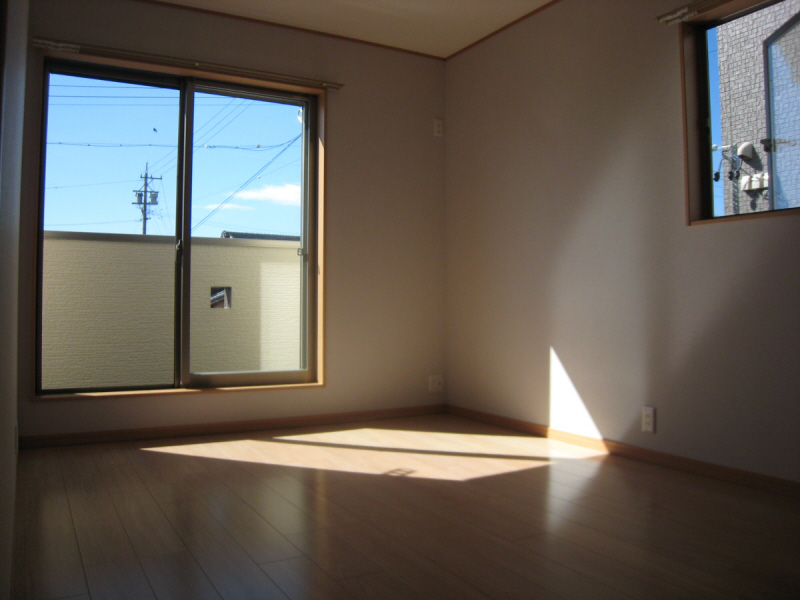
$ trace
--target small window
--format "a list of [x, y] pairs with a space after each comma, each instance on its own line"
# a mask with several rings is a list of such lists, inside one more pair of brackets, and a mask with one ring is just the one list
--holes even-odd
[[[42, 202], [40, 241], [38, 390], [43, 393], [316, 382], [318, 245], [315, 95], [244, 85], [82, 64], [53, 61], [46, 66]], [[208, 308], [232, 309], [232, 287], [237, 289], [236, 309], [223, 312]]]
[[[684, 54], [687, 127], [687, 166], [690, 222], [717, 218], [750, 215], [800, 207], [800, 188], [795, 189], [791, 175], [799, 171], [794, 148], [800, 153], [800, 122], [796, 110], [800, 96], [800, 63], [797, 56], [798, 41], [797, 14], [800, 10], [800, 0], [784, 0], [776, 2], [734, 2], [692, 20], [684, 26]], [[736, 13], [719, 13], [727, 7]]]
[[231, 308], [231, 287], [212, 287], [210, 293], [210, 308], [218, 308], [227, 309]]

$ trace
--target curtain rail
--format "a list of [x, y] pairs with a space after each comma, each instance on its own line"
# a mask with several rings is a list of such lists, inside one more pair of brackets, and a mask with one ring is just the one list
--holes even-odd
[[763, 7], [778, 3], [782, 0], [695, 0], [685, 5], [655, 18], [660, 22], [666, 25], [671, 25], [686, 22], [691, 22], [695, 24], [716, 23], [722, 21], [728, 21]]
[[664, 24], [669, 25], [689, 20], [717, 7], [726, 4], [732, 0], [697, 0], [656, 18], [658, 21]]
[[120, 60], [139, 62], [175, 68], [201, 71], [215, 74], [232, 76], [260, 80], [277, 84], [322, 89], [341, 89], [344, 84], [326, 81], [266, 72], [257, 70], [156, 55], [133, 51], [129, 51], [97, 46], [38, 38], [32, 38], [31, 43], [32, 47], [67, 54], [75, 54]]

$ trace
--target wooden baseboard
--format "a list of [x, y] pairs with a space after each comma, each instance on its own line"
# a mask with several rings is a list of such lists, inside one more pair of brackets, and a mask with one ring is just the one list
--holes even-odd
[[19, 447], [25, 449], [30, 448], [124, 441], [128, 441], [226, 433], [236, 433], [252, 431], [350, 423], [385, 419], [447, 413], [445, 404], [429, 405], [354, 412], [278, 418], [259, 420], [147, 428], [143, 429], [120, 430], [34, 436], [24, 436], [19, 438]]
[[557, 440], [598, 451], [629, 458], [711, 478], [794, 497], [800, 498], [800, 482], [792, 481], [638, 447], [610, 440], [600, 440], [553, 429], [547, 426], [452, 405], [438, 404], [389, 409], [291, 417], [246, 421], [78, 433], [19, 437], [19, 447], [24, 449], [31, 448], [108, 442], [141, 440], [225, 433], [238, 433], [250, 431], [351, 423], [384, 419], [448, 413], [512, 430]]
[[494, 425], [517, 431], [521, 431], [542, 437], [549, 437], [549, 428], [545, 426], [529, 422], [509, 418], [493, 414], [452, 405], [447, 405], [447, 413], [468, 418]]
[[553, 429], [547, 426], [509, 418], [471, 409], [451, 405], [447, 405], [448, 413], [518, 431], [524, 432], [600, 451], [715, 479], [784, 495], [800, 498], [800, 482], [793, 481], [747, 471], [647, 449], [609, 440], [600, 440]]

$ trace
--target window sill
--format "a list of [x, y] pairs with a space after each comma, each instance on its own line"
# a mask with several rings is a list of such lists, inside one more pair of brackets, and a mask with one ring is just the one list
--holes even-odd
[[89, 399], [112, 398], [116, 399], [129, 398], [139, 398], [157, 396], [184, 396], [209, 395], [223, 393], [230, 393], [262, 391], [319, 388], [324, 387], [324, 382], [314, 382], [310, 383], [284, 384], [253, 386], [240, 386], [205, 388], [172, 388], [149, 390], [119, 391], [77, 392], [58, 394], [38, 394], [33, 397], [33, 401], [55, 401]]
[[705, 225], [722, 222], [730, 223], [731, 222], [786, 216], [800, 216], [800, 208], [783, 209], [734, 215], [723, 216], [705, 219], [691, 220], [688, 226]]

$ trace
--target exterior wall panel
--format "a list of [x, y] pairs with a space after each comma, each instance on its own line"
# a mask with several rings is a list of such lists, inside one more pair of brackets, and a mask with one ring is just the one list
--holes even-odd
[[[800, 10], [800, 0], [787, 0], [717, 27], [720, 77], [720, 116], [722, 128], [722, 144], [738, 147], [743, 143], [752, 142], [756, 151], [755, 157], [742, 161], [741, 176], [749, 176], [767, 171], [769, 156], [758, 142], [767, 137], [763, 43], [768, 37]], [[741, 214], [769, 210], [769, 190], [739, 190], [739, 180], [729, 180], [725, 177], [724, 215]], [[729, 168], [726, 164], [723, 168], [723, 176]]]
[[[172, 386], [174, 369], [174, 240], [153, 236], [133, 241], [117, 241], [87, 234], [46, 234], [43, 252], [42, 389], [64, 389], [159, 385]], [[192, 320], [192, 369], [196, 372], [272, 371], [298, 369], [300, 347], [300, 263], [296, 243], [275, 247], [233, 240], [197, 240], [193, 241]], [[231, 309], [211, 309], [209, 291], [212, 286], [230, 286], [234, 295]]]
[[[193, 372], [277, 371], [298, 369], [300, 365], [300, 301], [301, 261], [297, 253], [298, 244], [286, 247], [241, 246], [233, 245], [204, 245], [195, 240], [192, 248], [191, 323], [191, 368]], [[231, 287], [232, 304], [230, 309], [210, 309], [210, 291], [211, 287]]]

